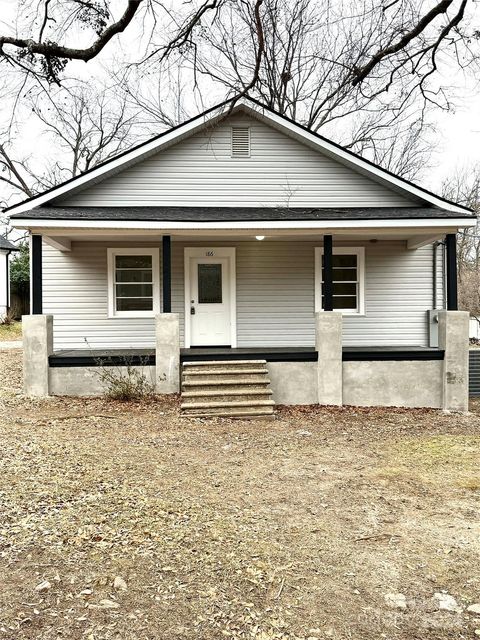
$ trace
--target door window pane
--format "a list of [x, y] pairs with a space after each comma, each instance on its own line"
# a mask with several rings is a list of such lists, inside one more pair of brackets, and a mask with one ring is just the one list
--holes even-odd
[[198, 264], [198, 303], [222, 303], [222, 264], [209, 264]]

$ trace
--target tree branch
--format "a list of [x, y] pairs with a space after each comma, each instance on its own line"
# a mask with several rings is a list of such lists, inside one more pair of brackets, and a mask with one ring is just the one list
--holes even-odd
[[[386, 58], [406, 48], [410, 42], [416, 38], [441, 14], [445, 14], [452, 4], [454, 0], [442, 0], [421, 18], [413, 28], [405, 34], [394, 44], [380, 50], [372, 56], [369, 62], [360, 69], [355, 70], [356, 77], [352, 82], [353, 87], [359, 85], [373, 70], [377, 66]], [[454, 20], [455, 24], [459, 23], [463, 15], [467, 0], [463, 0], [459, 11]], [[443, 29], [438, 40], [438, 42], [443, 38], [445, 29]], [[450, 23], [446, 31], [448, 32], [453, 24]]]
[[54, 42], [41, 42], [44, 25], [42, 27], [39, 40], [26, 39], [7, 36], [0, 36], [0, 55], [7, 56], [3, 49], [6, 44], [26, 51], [31, 54], [37, 54], [45, 57], [47, 61], [52, 58], [61, 58], [71, 60], [81, 60], [87, 62], [97, 56], [114, 36], [124, 31], [133, 19], [143, 0], [128, 0], [127, 8], [119, 20], [106, 28], [98, 37], [96, 41], [88, 48], [82, 49], [67, 47]]

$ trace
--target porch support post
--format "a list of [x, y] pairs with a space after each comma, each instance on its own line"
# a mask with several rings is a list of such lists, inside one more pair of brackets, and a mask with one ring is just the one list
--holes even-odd
[[46, 315], [37, 314], [35, 315], [27, 315], [22, 317], [23, 361], [24, 392], [27, 396], [34, 397], [45, 397], [49, 395], [49, 365], [48, 358], [53, 352], [53, 315]]
[[457, 267], [456, 244], [456, 234], [446, 234], [446, 256], [447, 300], [447, 309], [451, 311], [456, 311], [458, 308], [457, 281]]
[[333, 239], [332, 235], [326, 235], [323, 237], [324, 247], [324, 277], [323, 284], [324, 306], [324, 311], [333, 311]]
[[31, 275], [31, 314], [42, 314], [42, 235], [31, 235], [30, 277]]
[[439, 347], [445, 351], [443, 366], [443, 409], [462, 412], [468, 411], [468, 404], [469, 394], [468, 387], [469, 365], [469, 313], [462, 311], [447, 311], [443, 310], [438, 312], [439, 324]]
[[171, 237], [167, 235], [162, 236], [162, 283], [163, 305], [163, 313], [171, 313]]
[[343, 405], [343, 376], [342, 353], [342, 313], [331, 311], [327, 313], [323, 312], [316, 312], [316, 348], [318, 355], [317, 373], [318, 395], [318, 403], [324, 405]]
[[160, 394], [167, 394], [179, 392], [180, 384], [180, 345], [179, 314], [173, 313], [163, 313], [156, 315], [155, 319], [156, 325], [156, 392]]

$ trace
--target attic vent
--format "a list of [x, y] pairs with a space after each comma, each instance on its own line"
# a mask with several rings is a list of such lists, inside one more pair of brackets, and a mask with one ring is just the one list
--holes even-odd
[[232, 157], [250, 157], [250, 128], [237, 126], [238, 127], [232, 127], [232, 136], [231, 140], [232, 148]]

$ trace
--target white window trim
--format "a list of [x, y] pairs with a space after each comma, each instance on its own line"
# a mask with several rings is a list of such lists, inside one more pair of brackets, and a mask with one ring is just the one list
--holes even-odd
[[[333, 247], [333, 255], [357, 255], [358, 295], [358, 308], [356, 311], [350, 310], [345, 310], [337, 309], [336, 311], [341, 313], [346, 316], [360, 316], [365, 315], [365, 247]], [[322, 304], [322, 288], [321, 265], [321, 261], [324, 251], [324, 247], [315, 247], [315, 312], [323, 311]]]
[[[160, 312], [160, 290], [159, 267], [159, 248], [144, 248], [107, 248], [108, 275], [108, 318], [136, 318], [153, 317]], [[115, 307], [114, 277], [115, 269], [115, 257], [118, 255], [150, 255], [152, 258], [152, 282], [153, 310], [149, 311], [117, 311]]]
[[190, 258], [204, 258], [213, 262], [217, 258], [228, 258], [230, 264], [229, 268], [230, 304], [230, 322], [231, 348], [237, 348], [236, 298], [236, 251], [235, 247], [222, 247], [215, 246], [211, 247], [184, 247], [184, 299], [185, 327], [184, 344], [185, 348], [190, 348], [191, 344], [190, 303], [191, 296], [190, 267]]

